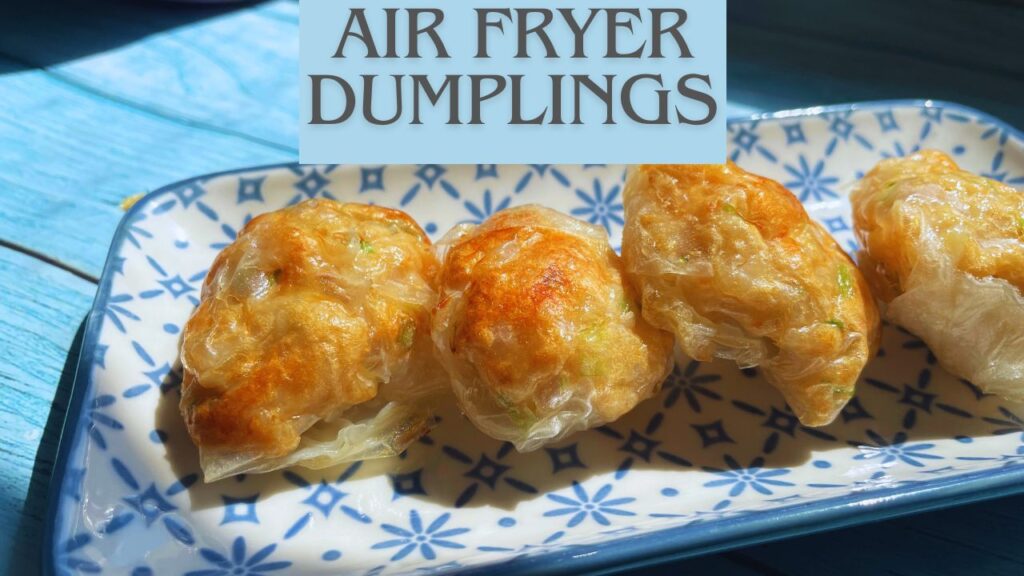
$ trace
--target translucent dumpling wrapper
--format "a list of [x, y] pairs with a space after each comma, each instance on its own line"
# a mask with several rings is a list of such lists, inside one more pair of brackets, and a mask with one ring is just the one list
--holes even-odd
[[946, 369], [985, 390], [1017, 401], [1024, 399], [1024, 194], [1005, 184], [964, 171], [949, 157], [937, 151], [923, 151], [905, 158], [883, 160], [861, 180], [851, 195], [855, 228], [862, 246], [858, 258], [862, 270], [884, 305], [886, 318], [921, 337]]
[[431, 403], [448, 388], [429, 336], [429, 314], [436, 302], [435, 278], [439, 267], [427, 237], [409, 216], [397, 210], [325, 200], [313, 200], [257, 217], [218, 255], [207, 275], [199, 305], [183, 330], [181, 357], [184, 373], [180, 407], [188, 430], [200, 454], [200, 463], [207, 481], [247, 472], [263, 472], [296, 465], [319, 469], [347, 461], [397, 454], [426, 431], [432, 420]]
[[479, 429], [490, 436], [513, 443], [521, 451], [529, 451], [578, 431], [614, 421], [657, 391], [671, 368], [672, 336], [651, 326], [640, 316], [638, 295], [623, 275], [620, 259], [610, 247], [604, 229], [543, 207], [527, 206], [498, 212], [480, 226], [464, 225], [453, 229], [438, 245], [443, 254], [439, 301], [433, 320], [433, 338], [442, 360], [452, 377], [452, 385], [462, 411]]
[[830, 423], [854, 393], [859, 374], [877, 348], [880, 327], [877, 308], [865, 282], [852, 261], [829, 234], [810, 218], [797, 198], [777, 182], [747, 172], [730, 163], [723, 165], [646, 165], [633, 168], [624, 189], [625, 221], [622, 249], [627, 271], [641, 289], [643, 314], [653, 325], [672, 331], [684, 353], [697, 360], [732, 359], [741, 367], [760, 366], [767, 380], [778, 389], [803, 425], [818, 426]]

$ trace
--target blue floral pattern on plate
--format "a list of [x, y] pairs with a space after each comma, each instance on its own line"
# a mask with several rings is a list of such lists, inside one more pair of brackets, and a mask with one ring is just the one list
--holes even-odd
[[[180, 329], [195, 304], [206, 269], [216, 254], [252, 216], [314, 197], [377, 203], [407, 209], [435, 239], [455, 223], [480, 220], [508, 206], [539, 202], [606, 227], [616, 247], [621, 237], [623, 166], [482, 165], [478, 166], [286, 166], [244, 170], [196, 178], [148, 195], [126, 217], [115, 240], [89, 327], [55, 482], [47, 569], [60, 574], [442, 573], [460, 570], [526, 572], [555, 560], [584, 569], [748, 542], [784, 529], [810, 531], [827, 524], [884, 513], [890, 506], [932, 506], [954, 490], [960, 499], [1020, 489], [1024, 475], [1024, 408], [985, 394], [944, 372], [921, 341], [893, 326], [885, 326], [880, 354], [865, 371], [856, 397], [833, 425], [819, 429], [804, 428], [756, 370], [741, 371], [726, 363], [681, 362], [659, 394], [619, 421], [525, 455], [478, 433], [453, 408], [443, 413], [438, 427], [399, 457], [318, 471], [300, 469], [231, 478], [208, 485], [199, 480], [198, 460], [178, 414]], [[880, 159], [928, 147], [946, 150], [965, 166], [1017, 186], [1024, 184], [1024, 143], [1017, 131], [980, 113], [955, 105], [927, 102], [866, 104], [786, 113], [730, 122], [730, 157], [746, 168], [784, 182], [849, 252], [856, 249], [846, 198], [850, 184]]]

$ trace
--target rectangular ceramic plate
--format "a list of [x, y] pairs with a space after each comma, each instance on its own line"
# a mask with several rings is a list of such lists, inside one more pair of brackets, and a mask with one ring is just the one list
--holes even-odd
[[[197, 459], [178, 412], [177, 346], [181, 327], [197, 301], [203, 276], [215, 255], [253, 215], [317, 196], [405, 208], [435, 239], [456, 222], [478, 221], [505, 207], [537, 201], [604, 226], [618, 245], [622, 223], [623, 166], [306, 166], [290, 165], [249, 169], [189, 179], [148, 195], [131, 209], [117, 231], [89, 323], [53, 486], [50, 540], [44, 548], [49, 572], [137, 574], [390, 573], [476, 571], [489, 574], [590, 571], [637, 565], [1018, 491], [1024, 486], [1024, 408], [1007, 404], [944, 372], [919, 339], [886, 325], [881, 352], [865, 371], [857, 395], [834, 424], [820, 429], [803, 428], [756, 371], [741, 371], [726, 363], [679, 365], [659, 395], [619, 421], [526, 455], [481, 435], [452, 409], [437, 428], [399, 458], [353, 464], [324, 471], [295, 470], [233, 478], [207, 485], [199, 481]], [[938, 102], [892, 102], [786, 112], [729, 123], [730, 158], [754, 172], [780, 180], [847, 249], [855, 250], [846, 195], [850, 184], [879, 160], [927, 147], [947, 151], [966, 168], [1017, 185], [1024, 183], [1024, 142], [1019, 131], [974, 110]]]

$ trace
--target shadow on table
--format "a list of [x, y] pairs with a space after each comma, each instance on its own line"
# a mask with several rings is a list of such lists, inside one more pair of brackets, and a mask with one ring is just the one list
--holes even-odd
[[26, 69], [51, 66], [113, 49], [154, 34], [249, 7], [260, 2], [230, 2], [207, 4], [188, 2], [174, 2], [147, 0], [41, 0], [12, 2], [4, 6], [4, 14], [0, 19], [0, 74]]
[[46, 521], [51, 477], [66, 414], [74, 383], [86, 321], [83, 319], [70, 346], [70, 351], [64, 363], [36, 456], [22, 513], [17, 528], [12, 531], [14, 540], [11, 549], [26, 552], [12, 554], [4, 574], [40, 574], [42, 533], [48, 528]]

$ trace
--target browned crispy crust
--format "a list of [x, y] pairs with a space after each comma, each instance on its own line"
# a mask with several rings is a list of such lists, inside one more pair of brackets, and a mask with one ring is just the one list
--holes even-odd
[[[962, 170], [948, 155], [932, 150], [925, 150], [908, 157], [883, 160], [868, 173], [851, 196], [855, 228], [865, 244], [859, 256], [864, 270], [881, 298], [887, 302], [904, 291], [907, 281], [921, 257], [920, 250], [938, 248], [951, 255], [956, 254], [954, 265], [957, 269], [978, 278], [1002, 278], [1024, 292], [1024, 194], [1003, 183]], [[936, 243], [930, 244], [919, 241], [926, 226], [936, 237]]]
[[429, 312], [435, 301], [433, 283], [438, 266], [426, 235], [410, 217], [397, 209], [315, 200], [254, 218], [216, 258], [203, 285], [202, 301], [183, 330], [182, 351], [184, 374], [180, 407], [190, 434], [197, 446], [208, 451], [275, 457], [295, 451], [303, 431], [317, 421], [341, 416], [348, 408], [370, 401], [385, 391], [398, 394], [418, 341], [429, 347]]
[[851, 260], [821, 226], [812, 221], [797, 198], [777, 182], [729, 165], [644, 165], [633, 169], [624, 193], [626, 217], [622, 251], [628, 269], [642, 289], [644, 314], [654, 325], [674, 331], [685, 353], [703, 362], [716, 357], [730, 358], [745, 366], [760, 365], [806, 426], [829, 424], [853, 394], [858, 376], [877, 346], [879, 331], [878, 312], [867, 286]]
[[860, 268], [885, 307], [885, 318], [920, 337], [947, 370], [986, 391], [1016, 401], [1024, 400], [1024, 194], [1007, 184], [962, 170], [949, 156], [935, 150], [924, 150], [905, 157], [882, 160], [867, 174], [851, 193], [854, 226], [862, 245], [858, 258]]
[[603, 231], [545, 208], [530, 206], [498, 212], [478, 228], [456, 232], [445, 258], [440, 284], [441, 294], [434, 322], [435, 341], [454, 376], [456, 393], [467, 416], [490, 435], [513, 442], [526, 451], [573, 431], [616, 419], [656, 390], [667, 370], [672, 338], [639, 318], [635, 291], [622, 277], [620, 260], [610, 249]]

